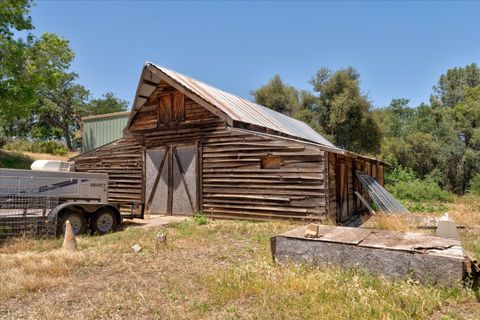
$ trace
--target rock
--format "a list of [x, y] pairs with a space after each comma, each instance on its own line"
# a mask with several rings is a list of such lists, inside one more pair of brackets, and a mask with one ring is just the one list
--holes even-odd
[[442, 238], [453, 239], [460, 239], [456, 224], [451, 220], [446, 220], [440, 219], [437, 224], [437, 226], [436, 235], [442, 237]]
[[416, 282], [428, 284], [437, 284], [447, 286], [461, 287], [462, 283], [465, 258], [463, 249], [459, 240], [449, 239], [418, 233], [390, 231], [319, 225], [318, 238], [305, 238], [306, 226], [297, 228], [271, 238], [271, 248], [274, 261], [282, 265], [294, 263], [323, 266], [335, 265], [347, 269], [362, 269], [368, 272], [395, 279], [410, 279]]
[[137, 253], [141, 251], [142, 249], [142, 247], [138, 244], [136, 244], [131, 247], [131, 248], [134, 253]]
[[67, 220], [66, 223], [65, 229], [65, 233], [63, 245], [62, 248], [71, 251], [77, 251], [77, 245], [75, 235], [73, 231], [73, 229], [69, 220]]
[[163, 232], [159, 232], [155, 237], [155, 243], [157, 247], [163, 245], [165, 245], [167, 240], [166, 236]]

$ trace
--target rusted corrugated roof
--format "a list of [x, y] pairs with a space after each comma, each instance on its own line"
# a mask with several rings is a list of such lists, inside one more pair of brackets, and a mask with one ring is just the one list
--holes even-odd
[[[152, 82], [159, 82], [160, 78], [154, 75], [159, 72], [165, 75], [204, 100], [220, 110], [233, 120], [269, 129], [291, 136], [318, 143], [327, 146], [334, 147], [334, 145], [304, 122], [292, 118], [248, 100], [234, 95], [221, 90], [182, 74], [151, 63], [146, 63], [138, 89], [134, 104], [134, 109], [141, 106], [145, 100], [145, 95], [151, 93], [154, 88], [150, 85], [146, 84], [141, 80], [146, 79]], [[145, 72], [146, 69], [154, 73], [147, 75]]]

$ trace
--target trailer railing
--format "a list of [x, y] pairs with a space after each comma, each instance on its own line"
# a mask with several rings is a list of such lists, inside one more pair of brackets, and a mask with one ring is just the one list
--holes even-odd
[[47, 216], [51, 210], [58, 206], [58, 197], [49, 195], [43, 195], [35, 194], [33, 189], [14, 187], [8, 187], [2, 186], [0, 189], [0, 241], [13, 237], [48, 237], [55, 236], [56, 230], [56, 218]]

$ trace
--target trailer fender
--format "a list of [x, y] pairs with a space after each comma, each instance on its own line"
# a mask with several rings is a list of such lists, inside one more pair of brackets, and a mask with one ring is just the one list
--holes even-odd
[[60, 214], [66, 209], [71, 208], [76, 208], [74, 207], [81, 208], [85, 213], [92, 214], [96, 212], [101, 209], [108, 209], [115, 213], [117, 220], [118, 224], [122, 223], [122, 218], [119, 209], [115, 206], [111, 204], [103, 203], [81, 202], [67, 202], [62, 204], [61, 204], [53, 209], [47, 216], [49, 223], [54, 223], [57, 219]]

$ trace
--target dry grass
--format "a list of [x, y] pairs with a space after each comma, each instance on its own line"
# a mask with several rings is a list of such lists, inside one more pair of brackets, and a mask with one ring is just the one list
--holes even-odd
[[[154, 237], [158, 229], [129, 228], [121, 232], [102, 236], [83, 236], [78, 239], [80, 253], [70, 254], [57, 250], [62, 240], [17, 240], [0, 247], [0, 280], [9, 287], [0, 289], [0, 318], [51, 319], [77, 318], [82, 319], [338, 319], [418, 319], [431, 318], [459, 319], [478, 318], [479, 311], [473, 294], [469, 290], [421, 286], [409, 281], [392, 281], [370, 275], [358, 270], [340, 270], [333, 267], [320, 269], [310, 266], [278, 266], [272, 263], [268, 238], [295, 226], [287, 223], [261, 223], [234, 221], [214, 221], [202, 226], [190, 221], [166, 227], [167, 243], [159, 247], [155, 245]], [[132, 253], [130, 247], [137, 242], [144, 249], [138, 254]], [[393, 228], [400, 227], [386, 220], [380, 221]]]
[[374, 229], [377, 229], [393, 231], [413, 231], [413, 232], [417, 231], [415, 227], [409, 223], [407, 221], [404, 217], [400, 216], [394, 216], [383, 214], [377, 214], [370, 217], [362, 226]]
[[28, 251], [11, 254], [0, 254], [0, 283], [3, 283], [0, 287], [0, 296], [2, 300], [4, 299], [22, 296], [27, 292], [43, 290], [68, 282], [69, 273], [72, 269], [80, 264], [84, 257], [83, 253], [73, 253], [59, 249], [41, 253]]
[[58, 160], [67, 161], [72, 157], [78, 155], [78, 152], [70, 152], [66, 155], [62, 156], [42, 153], [22, 152], [25, 155], [33, 159], [34, 160]]

